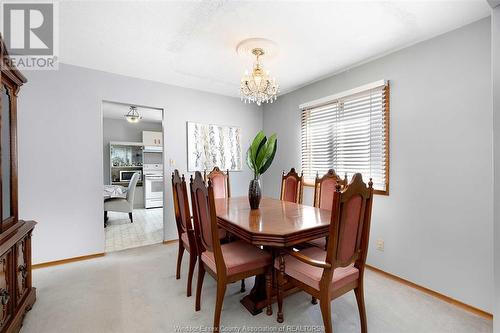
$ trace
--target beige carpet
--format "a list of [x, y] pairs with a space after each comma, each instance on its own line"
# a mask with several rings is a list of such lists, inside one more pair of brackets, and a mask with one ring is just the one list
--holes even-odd
[[[32, 309], [27, 315], [21, 332], [177, 332], [199, 332], [212, 323], [215, 291], [215, 284], [211, 276], [206, 276], [202, 299], [202, 311], [194, 312], [194, 297], [185, 298], [186, 262], [185, 256], [181, 280], [175, 280], [175, 263], [177, 252], [177, 243], [169, 245], [154, 245], [111, 253], [101, 258], [35, 270], [33, 274], [34, 285], [38, 288], [37, 301]], [[474, 315], [368, 270], [365, 278], [368, 325], [369, 332], [420, 332], [424, 333], [441, 332], [492, 332], [492, 322]], [[228, 287], [223, 308], [221, 323], [228, 332], [314, 332], [321, 331], [322, 320], [318, 305], [311, 305], [309, 296], [304, 293], [297, 293], [284, 301], [285, 323], [279, 324], [275, 321], [276, 304], [273, 308], [275, 314], [270, 318], [263, 313], [256, 316], [250, 315], [239, 302], [241, 296], [238, 283]], [[353, 293], [349, 293], [333, 302], [332, 309], [335, 332], [359, 332], [359, 317]], [[253, 281], [247, 280], [247, 286], [253, 285]]]

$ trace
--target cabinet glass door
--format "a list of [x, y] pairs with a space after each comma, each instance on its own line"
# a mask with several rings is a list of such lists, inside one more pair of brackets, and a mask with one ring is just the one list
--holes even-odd
[[6, 86], [2, 86], [2, 107], [0, 127], [1, 143], [0, 147], [1, 153], [1, 174], [2, 184], [1, 188], [2, 198], [2, 221], [5, 221], [12, 216], [11, 195], [11, 150], [10, 127], [10, 120], [11, 100]]

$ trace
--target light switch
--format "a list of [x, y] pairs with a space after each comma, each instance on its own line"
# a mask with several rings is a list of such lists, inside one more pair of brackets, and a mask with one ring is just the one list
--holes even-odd
[[382, 251], [384, 251], [384, 245], [385, 247], [384, 240], [382, 239], [378, 239], [376, 245], [377, 250]]

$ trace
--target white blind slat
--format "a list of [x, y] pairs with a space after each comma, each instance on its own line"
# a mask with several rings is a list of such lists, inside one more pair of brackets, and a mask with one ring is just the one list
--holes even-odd
[[388, 85], [382, 84], [363, 91], [355, 88], [356, 94], [341, 96], [329, 102], [303, 109], [301, 117], [301, 131], [302, 169], [306, 178], [313, 179], [317, 173], [325, 173], [329, 168], [334, 168], [338, 174], [346, 174], [350, 177], [357, 172], [362, 173], [366, 182], [371, 177], [376, 190], [386, 191], [387, 177], [386, 173], [388, 144], [385, 139], [388, 128], [386, 109], [388, 101]]

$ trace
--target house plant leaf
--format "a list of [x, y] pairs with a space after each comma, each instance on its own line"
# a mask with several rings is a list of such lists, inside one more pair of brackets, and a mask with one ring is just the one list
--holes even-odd
[[258, 209], [260, 203], [261, 197], [260, 181], [259, 177], [270, 167], [276, 153], [277, 147], [277, 137], [274, 133], [268, 140], [263, 131], [260, 131], [253, 140], [247, 152], [246, 161], [248, 166], [254, 173], [254, 177], [251, 181], [249, 187], [249, 200], [251, 209]]
[[276, 134], [273, 134], [269, 139], [266, 146], [266, 159], [264, 165], [261, 166], [259, 172], [261, 174], [265, 173], [272, 163], [274, 159], [277, 149], [277, 138]]

